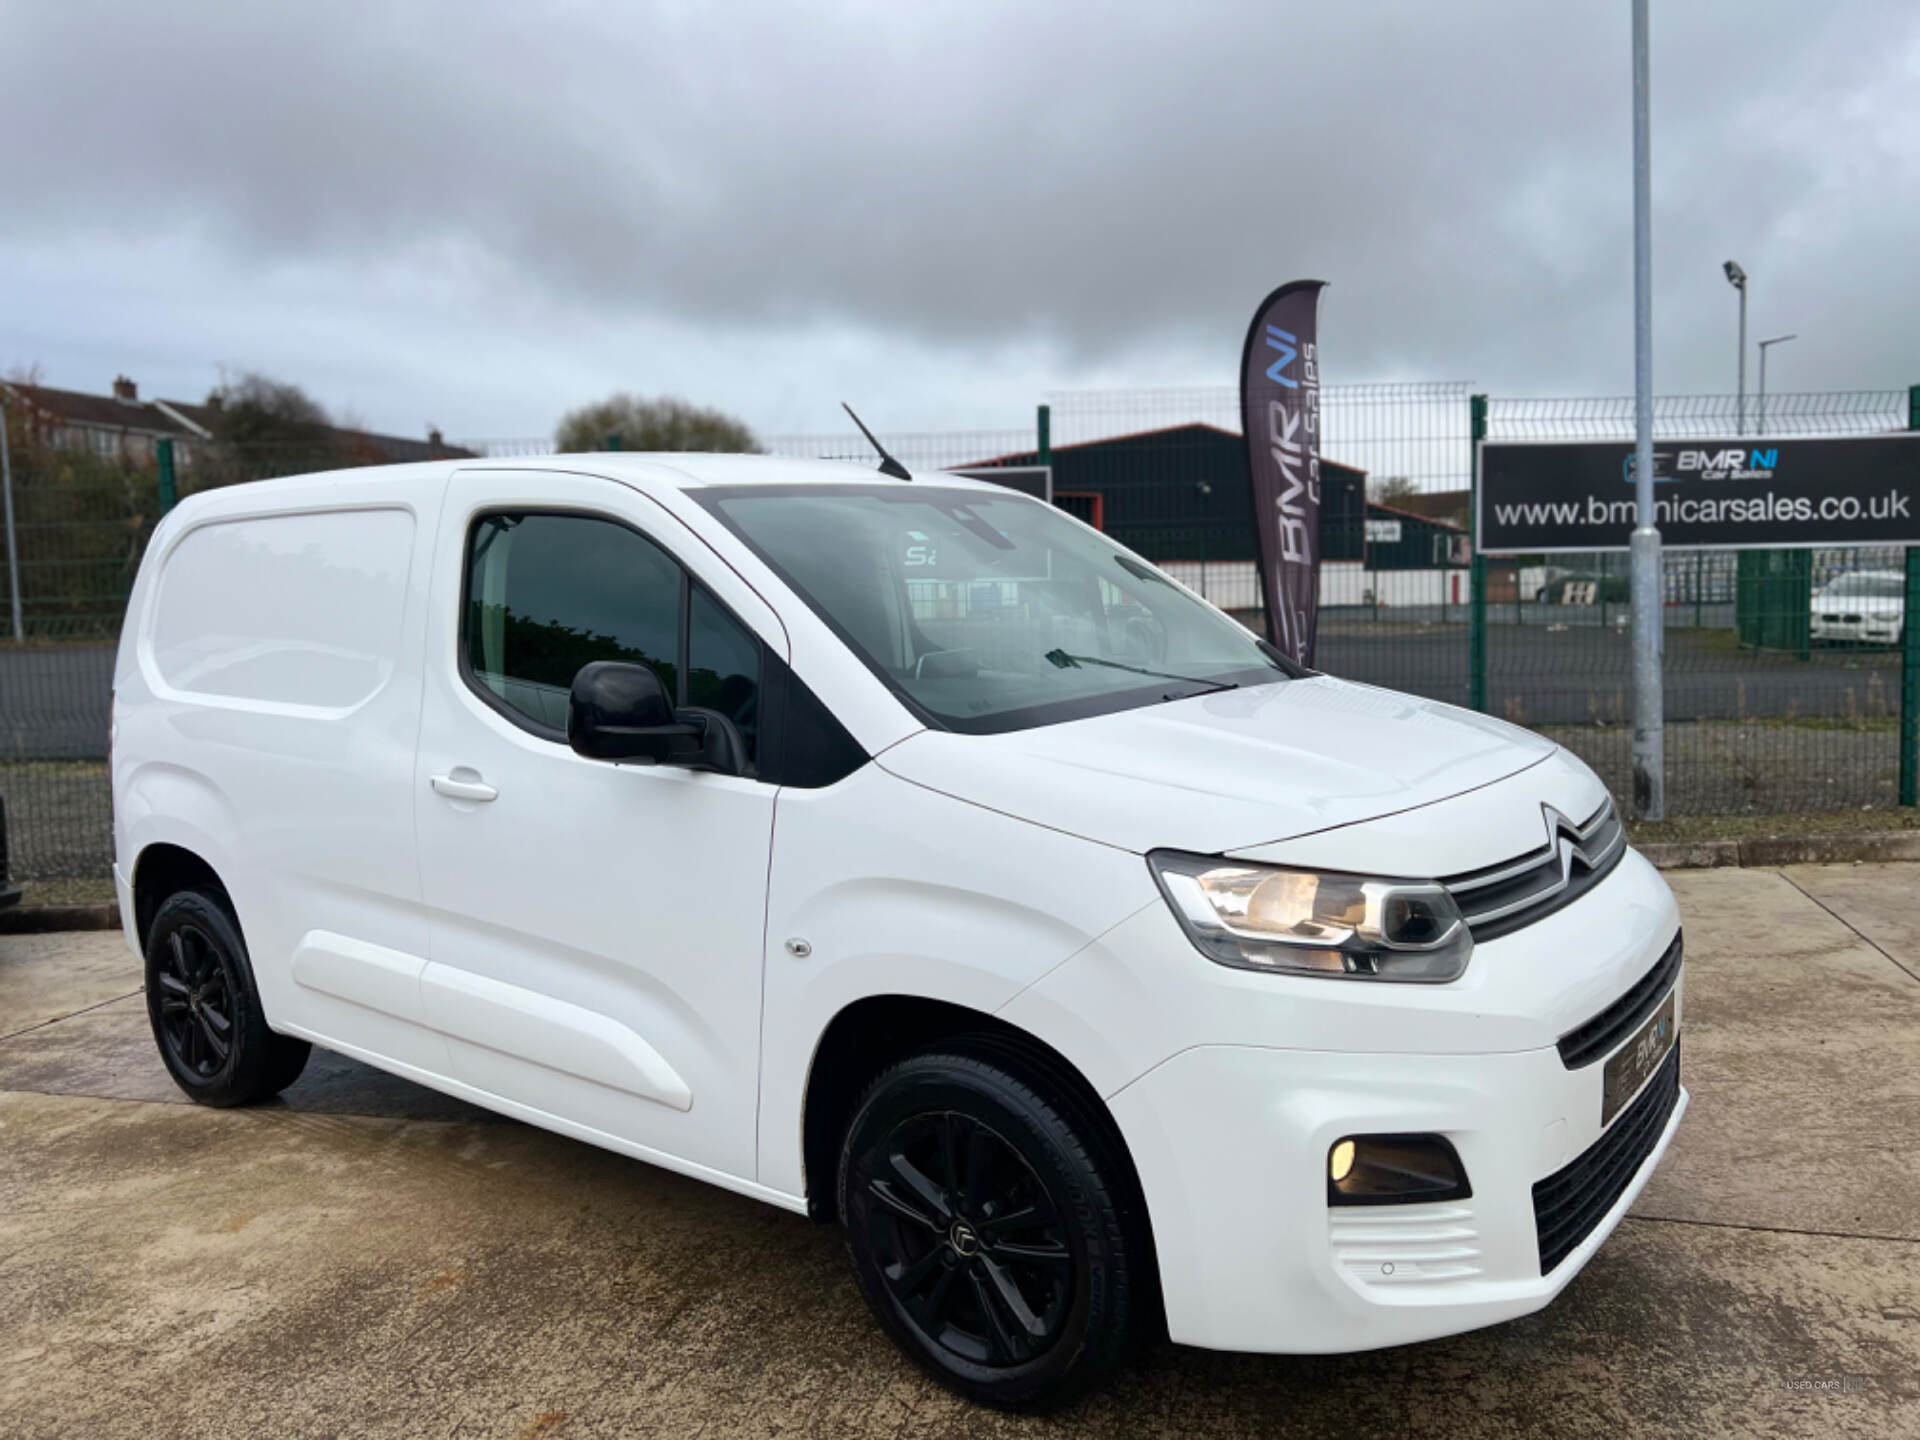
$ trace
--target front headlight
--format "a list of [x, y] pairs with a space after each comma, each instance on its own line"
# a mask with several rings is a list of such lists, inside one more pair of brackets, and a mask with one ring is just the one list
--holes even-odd
[[1472, 951], [1472, 938], [1449, 892], [1435, 882], [1383, 879], [1278, 867], [1158, 850], [1148, 856], [1151, 869], [1178, 920], [1200, 952], [1219, 963], [1238, 968], [1309, 975], [1394, 981], [1445, 982], [1462, 975]]

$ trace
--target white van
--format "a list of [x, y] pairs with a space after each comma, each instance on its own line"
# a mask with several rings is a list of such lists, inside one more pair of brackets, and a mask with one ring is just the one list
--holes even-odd
[[1678, 1077], [1681, 947], [1675, 903], [1584, 764], [1542, 737], [1473, 713], [1304, 671], [1147, 563], [1046, 504], [973, 480], [753, 457], [607, 455], [399, 466], [237, 486], [189, 498], [158, 527], [136, 584], [116, 666], [112, 762], [118, 885], [162, 1057], [188, 1096], [218, 1106], [261, 1099], [291, 1084], [315, 1043], [504, 1113], [841, 1226], [855, 1277], [883, 1327], [920, 1363], [967, 1394], [1006, 1406], [1059, 1401], [1159, 1326], [1186, 1345], [1271, 1352], [1350, 1351], [1434, 1337], [1538, 1310], [1590, 1259], [1660, 1161], [1688, 1103]]

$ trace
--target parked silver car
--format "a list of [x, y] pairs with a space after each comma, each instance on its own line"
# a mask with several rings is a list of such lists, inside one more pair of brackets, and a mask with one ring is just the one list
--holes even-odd
[[1888, 570], [1861, 570], [1841, 573], [1811, 595], [1811, 640], [1893, 645], [1903, 638], [1905, 577], [1901, 572]]

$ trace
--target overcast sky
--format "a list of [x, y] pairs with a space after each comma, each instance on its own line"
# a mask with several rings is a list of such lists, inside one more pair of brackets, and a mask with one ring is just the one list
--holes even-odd
[[[1086, 387], [1230, 384], [1251, 307], [1280, 280], [1323, 277], [1322, 344], [1326, 380], [1468, 379], [1497, 394], [1623, 394], [1632, 387], [1628, 0], [1493, 3], [962, 3], [240, 4], [0, 0], [0, 371], [37, 365], [44, 383], [99, 392], [124, 370], [149, 394], [198, 400], [225, 370], [264, 369], [373, 428], [474, 438], [546, 434], [563, 409], [616, 388], [678, 394], [735, 411], [765, 433], [834, 429], [843, 396], [883, 430], [1022, 427], [1048, 392]], [[1920, 381], [1920, 21], [1914, 0], [1654, 0], [1655, 381], [1662, 392], [1733, 389], [1736, 307], [1719, 262], [1736, 256], [1752, 275], [1753, 336], [1799, 332], [1770, 362], [1770, 388], [1890, 388]]]

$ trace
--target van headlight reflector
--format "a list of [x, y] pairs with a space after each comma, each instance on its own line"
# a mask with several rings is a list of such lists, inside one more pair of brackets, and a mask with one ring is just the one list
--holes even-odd
[[1472, 951], [1471, 936], [1450, 894], [1436, 882], [1378, 878], [1262, 865], [1171, 851], [1155, 851], [1147, 860], [1175, 915], [1197, 948], [1215, 962], [1239, 968], [1297, 974], [1394, 981], [1445, 982], [1462, 975]]

